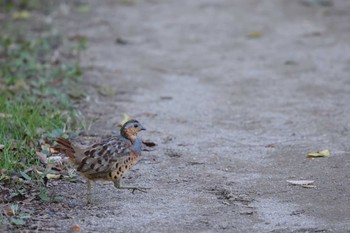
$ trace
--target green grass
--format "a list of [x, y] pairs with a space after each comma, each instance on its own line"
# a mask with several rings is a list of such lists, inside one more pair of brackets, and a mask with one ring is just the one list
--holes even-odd
[[[0, 144], [5, 146], [0, 152], [0, 169], [8, 171], [14, 170], [18, 171], [39, 163], [35, 156], [38, 139], [58, 136], [66, 130], [75, 126], [67, 125], [67, 121], [73, 118], [75, 106], [72, 97], [76, 99], [82, 96], [81, 92], [77, 86], [81, 72], [80, 66], [76, 61], [68, 60], [64, 63], [60, 62], [52, 62], [53, 45], [49, 42], [56, 41], [51, 38], [38, 38], [29, 40], [22, 37], [12, 38], [7, 34], [0, 36]], [[74, 50], [80, 45], [74, 45]]]
[[17, 170], [24, 169], [24, 165], [29, 166], [38, 162], [35, 158], [35, 148], [37, 145], [39, 139], [51, 132], [58, 129], [63, 129], [64, 123], [60, 115], [54, 112], [43, 109], [44, 106], [40, 103], [35, 103], [22, 99], [22, 101], [12, 101], [0, 94], [0, 108], [2, 113], [8, 116], [0, 118], [0, 141], [4, 146], [0, 162], [0, 168], [7, 170]]
[[43, 9], [47, 9], [47, 6], [49, 6], [53, 5], [53, 1], [55, 0], [47, 0], [43, 1], [39, 0], [0, 0], [0, 8], [4, 9], [5, 11], [16, 10], [24, 10]]
[[[58, 3], [53, 0], [0, 0], [0, 14], [6, 17], [1, 20], [0, 35], [0, 178], [1, 200], [12, 203], [11, 208], [14, 214], [8, 214], [5, 210], [0, 217], [0, 230], [10, 231], [24, 227], [30, 222], [31, 214], [21, 209], [21, 203], [17, 202], [32, 196], [43, 204], [60, 200], [44, 186], [47, 180], [46, 173], [55, 174], [50, 164], [46, 166], [41, 164], [35, 153], [41, 150], [41, 154], [49, 154], [47, 143], [53, 142], [54, 138], [63, 134], [68, 134], [85, 127], [85, 122], [77, 110], [80, 98], [85, 97], [79, 86], [82, 72], [78, 62], [79, 52], [87, 46], [87, 40], [83, 37], [62, 46], [62, 38], [51, 33], [47, 25], [40, 25], [38, 32], [31, 31], [33, 25], [38, 26], [41, 21], [36, 20], [38, 15], [49, 13]], [[26, 12], [28, 17], [16, 18], [13, 13]], [[44, 142], [46, 147], [41, 147]]]

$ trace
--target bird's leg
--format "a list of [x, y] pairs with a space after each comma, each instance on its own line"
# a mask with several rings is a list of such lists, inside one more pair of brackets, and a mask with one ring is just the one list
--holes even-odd
[[91, 182], [89, 179], [87, 182], [87, 205], [90, 205], [92, 203], [91, 200], [91, 186], [92, 188]]
[[147, 192], [146, 190], [151, 188], [137, 187], [129, 187], [121, 186], [120, 184], [120, 180], [118, 180], [114, 182], [114, 184], [115, 188], [120, 189], [128, 189], [132, 190], [132, 192], [133, 194], [136, 190], [142, 192]]

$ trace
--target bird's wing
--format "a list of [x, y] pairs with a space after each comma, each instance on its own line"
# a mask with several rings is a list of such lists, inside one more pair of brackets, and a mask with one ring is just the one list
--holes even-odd
[[130, 151], [131, 142], [121, 137], [112, 137], [102, 142], [93, 145], [87, 149], [81, 152], [79, 156], [79, 161], [77, 171], [82, 173], [89, 174], [103, 173], [108, 172], [112, 170], [112, 166], [117, 162], [122, 162], [129, 156], [131, 149]]

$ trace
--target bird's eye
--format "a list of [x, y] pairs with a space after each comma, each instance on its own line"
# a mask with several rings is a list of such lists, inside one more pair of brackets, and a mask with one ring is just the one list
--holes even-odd
[[138, 124], [134, 124], [134, 127], [137, 128], [138, 126]]

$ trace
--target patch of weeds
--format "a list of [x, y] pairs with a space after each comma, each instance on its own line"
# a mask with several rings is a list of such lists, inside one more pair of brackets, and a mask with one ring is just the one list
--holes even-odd
[[[0, 187], [6, 187], [6, 191], [0, 193], [0, 201], [11, 202], [26, 199], [34, 193], [36, 199], [44, 201], [56, 199], [48, 194], [45, 185], [45, 177], [52, 170], [43, 166], [36, 153], [41, 152], [46, 155], [52, 152], [43, 150], [43, 144], [47, 144], [55, 138], [84, 127], [81, 114], [75, 110], [79, 101], [84, 95], [77, 84], [80, 79], [82, 72], [78, 60], [79, 52], [88, 45], [85, 37], [71, 42], [71, 46], [67, 48], [61, 46], [61, 40], [58, 36], [47, 33], [41, 33], [49, 36], [38, 36], [33, 32], [27, 30], [30, 26], [32, 20], [14, 21], [11, 12], [18, 12], [22, 10], [36, 10], [52, 3], [52, 1], [36, 0], [0, 0], [0, 12], [11, 11], [0, 29], [0, 158]], [[16, 220], [6, 222], [11, 224], [20, 225], [22, 218], [17, 216]]]
[[63, 128], [64, 124], [59, 114], [53, 114], [52, 110], [45, 109], [40, 103], [32, 103], [29, 101], [23, 99], [20, 102], [20, 99], [10, 100], [0, 93], [0, 110], [10, 117], [0, 118], [0, 141], [4, 146], [1, 153], [0, 168], [7, 170], [19, 170], [24, 169], [26, 165], [38, 165], [34, 155], [37, 142], [44, 134], [56, 129], [60, 129]]
[[26, 224], [27, 220], [32, 218], [31, 213], [24, 211], [20, 208], [18, 204], [13, 204], [4, 210], [3, 217], [4, 218], [0, 219], [1, 223], [0, 226], [1, 228], [1, 225], [10, 224], [14, 226], [21, 226]]
[[[76, 114], [74, 111], [75, 105], [71, 97], [73, 93], [79, 93], [78, 88], [76, 84], [82, 72], [78, 63], [74, 62], [66, 63], [53, 63], [50, 61], [52, 50], [47, 38], [39, 38], [32, 40], [28, 40], [21, 38], [13, 39], [3, 34], [0, 38], [0, 142], [2, 148], [0, 152], [3, 159], [0, 162], [0, 168], [11, 169], [23, 169], [22, 165], [31, 165], [36, 164], [33, 154], [37, 141], [45, 135], [60, 136], [57, 132], [62, 132], [74, 126], [67, 124], [67, 120], [74, 123], [72, 119]], [[74, 95], [75, 100], [81, 98], [82, 94], [79, 96]]]
[[39, 1], [41, 0], [0, 0], [0, 8], [6, 10], [4, 11], [21, 10], [29, 10], [42, 9], [40, 10], [46, 9], [50, 9], [49, 7], [53, 5], [53, 0]]

